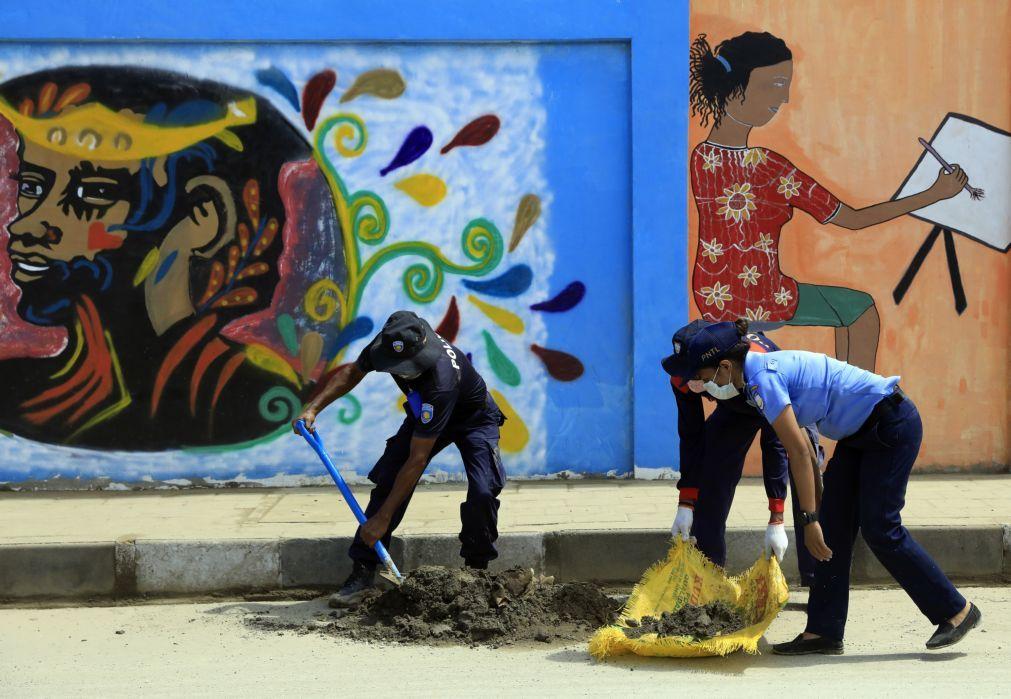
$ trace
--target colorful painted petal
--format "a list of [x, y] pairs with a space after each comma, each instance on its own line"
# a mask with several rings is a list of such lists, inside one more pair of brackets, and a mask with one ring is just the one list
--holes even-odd
[[303, 119], [308, 130], [312, 131], [314, 127], [323, 103], [336, 84], [336, 73], [332, 70], [326, 69], [313, 76], [307, 83], [303, 91], [302, 102]]
[[279, 225], [277, 219], [272, 217], [266, 223], [258, 239], [253, 248], [253, 255], [256, 257], [260, 256], [273, 242], [279, 229]]
[[436, 333], [451, 343], [455, 341], [460, 325], [460, 315], [455, 295], [453, 296], [442, 320], [436, 329]]
[[241, 139], [232, 131], [226, 129], [218, 132], [214, 137], [219, 140], [228, 147], [237, 152], [244, 152], [244, 145]]
[[482, 294], [502, 298], [508, 298], [518, 296], [528, 290], [533, 280], [533, 272], [529, 266], [522, 264], [513, 267], [499, 277], [485, 281], [466, 279], [462, 282], [467, 288]]
[[533, 343], [530, 350], [541, 359], [550, 375], [557, 380], [565, 382], [573, 381], [581, 377], [584, 372], [584, 366], [578, 358], [565, 352], [545, 348]]
[[494, 373], [502, 382], [510, 386], [518, 386], [522, 380], [518, 369], [515, 364], [511, 361], [497, 345], [490, 333], [486, 331], [482, 331], [485, 341], [488, 359]]
[[245, 352], [246, 358], [254, 365], [269, 372], [285, 378], [292, 384], [300, 385], [299, 378], [286, 360], [268, 347], [257, 344], [246, 345]]
[[138, 268], [133, 280], [133, 286], [138, 286], [143, 283], [155, 268], [159, 258], [160, 253], [157, 247], [149, 251]]
[[159, 266], [155, 276], [155, 282], [156, 284], [163, 279], [171, 268], [178, 256], [178, 251], [174, 251], [168, 254]]
[[360, 316], [347, 324], [334, 339], [325, 354], [328, 361], [332, 360], [342, 349], [357, 340], [370, 334], [373, 330], [374, 324], [370, 317]]
[[247, 213], [253, 225], [253, 228], [258, 228], [259, 224], [260, 214], [259, 197], [260, 193], [258, 181], [254, 179], [250, 179], [244, 184], [242, 196], [244, 205]]
[[524, 236], [537, 220], [541, 213], [541, 200], [536, 194], [527, 194], [521, 200], [516, 213], [513, 231], [508, 248], [509, 252], [515, 251]]
[[557, 295], [549, 300], [532, 305], [530, 308], [536, 311], [557, 313], [569, 311], [581, 302], [585, 295], [586, 291], [585, 285], [581, 281], [576, 281], [571, 283]]
[[207, 287], [204, 294], [201, 298], [200, 305], [203, 305], [209, 302], [223, 285], [225, 274], [225, 269], [223, 264], [219, 261], [214, 260], [212, 263]]
[[500, 120], [496, 115], [490, 114], [476, 118], [461, 129], [448, 144], [441, 149], [441, 154], [445, 154], [454, 148], [460, 146], [480, 146], [490, 141], [496, 134], [500, 127]]
[[424, 154], [431, 146], [433, 142], [432, 131], [425, 126], [416, 126], [408, 135], [389, 164], [380, 171], [380, 175], [384, 176], [390, 172], [414, 162]]
[[293, 356], [298, 352], [299, 347], [297, 339], [295, 321], [291, 315], [287, 314], [280, 314], [277, 318], [276, 323], [277, 329], [285, 346], [289, 353]]
[[227, 292], [220, 298], [211, 304], [211, 308], [222, 308], [243, 306], [255, 303], [259, 296], [257, 290], [250, 287], [240, 287]]
[[503, 395], [495, 389], [491, 389], [491, 395], [507, 420], [501, 428], [500, 435], [500, 447], [503, 452], [512, 453], [521, 452], [529, 442], [530, 434], [524, 422]]
[[508, 332], [515, 334], [521, 334], [525, 328], [523, 320], [513, 313], [503, 308], [484, 302], [472, 295], [468, 295], [468, 300], [480, 309], [488, 318]]
[[447, 191], [446, 184], [437, 176], [426, 174], [419, 174], [401, 180], [395, 184], [396, 188], [406, 193], [418, 203], [426, 207], [430, 207], [439, 203], [445, 198]]
[[402, 95], [406, 88], [406, 84], [403, 78], [397, 71], [390, 69], [374, 69], [358, 76], [352, 85], [340, 98], [340, 103], [346, 103], [361, 95], [366, 94], [385, 99], [394, 99]]
[[303, 381], [308, 381], [315, 367], [321, 358], [324, 344], [324, 339], [318, 332], [312, 331], [308, 331], [302, 338], [299, 354], [300, 364], [300, 375]]
[[300, 110], [297, 90], [294, 85], [285, 73], [275, 66], [271, 66], [270, 68], [258, 70], [256, 76], [259, 83], [272, 89], [287, 100], [292, 106], [297, 113]]

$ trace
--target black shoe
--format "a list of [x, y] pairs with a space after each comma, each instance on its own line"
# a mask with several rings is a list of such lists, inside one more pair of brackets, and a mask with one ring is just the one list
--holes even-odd
[[782, 655], [806, 655], [811, 654], [842, 655], [844, 651], [843, 641], [821, 637], [809, 639], [804, 639], [803, 634], [799, 634], [793, 641], [772, 645], [773, 654]]
[[468, 559], [465, 559], [465, 567], [470, 569], [477, 570], [487, 570], [489, 565], [488, 561], [480, 561]]
[[935, 632], [926, 643], [927, 648], [933, 650], [953, 645], [958, 642], [972, 629], [979, 625], [981, 618], [981, 611], [970, 602], [970, 609], [963, 621], [956, 627], [947, 622], [940, 624]]
[[376, 565], [356, 561], [351, 573], [337, 593], [331, 596], [329, 600], [329, 606], [336, 608], [349, 607], [359, 602], [371, 590], [375, 588]]

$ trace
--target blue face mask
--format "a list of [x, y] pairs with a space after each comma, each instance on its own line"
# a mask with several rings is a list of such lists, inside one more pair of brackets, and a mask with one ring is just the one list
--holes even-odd
[[739, 391], [733, 384], [732, 380], [725, 385], [720, 385], [714, 382], [717, 376], [718, 376], [724, 365], [719, 365], [712, 379], [704, 383], [704, 388], [710, 395], [719, 400], [725, 400], [733, 398], [739, 395]]

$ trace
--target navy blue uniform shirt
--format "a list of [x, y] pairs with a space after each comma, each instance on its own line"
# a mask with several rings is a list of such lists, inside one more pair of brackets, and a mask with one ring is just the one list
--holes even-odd
[[[702, 398], [716, 400], [705, 393], [697, 394], [690, 391], [686, 383], [675, 377], [671, 377], [671, 384], [677, 398], [678, 414], [678, 429], [680, 445], [680, 479], [678, 483], [679, 490], [690, 490], [696, 494], [701, 481], [703, 465], [703, 434], [705, 419]], [[743, 393], [735, 398], [719, 402], [735, 412], [747, 415], [760, 416], [761, 412], [749, 401], [748, 396]], [[779, 347], [761, 333], [750, 333], [747, 338], [751, 344], [750, 351], [758, 354], [779, 351]]]
[[[407, 406], [415, 421], [414, 435], [427, 438], [435, 437], [450, 428], [464, 426], [480, 415], [488, 413], [500, 417], [499, 409], [489, 394], [485, 382], [461, 350], [441, 338], [444, 350], [435, 366], [414, 379], [407, 380], [395, 375], [390, 374], [407, 398]], [[367, 346], [355, 362], [360, 370], [366, 373], [374, 370]]]

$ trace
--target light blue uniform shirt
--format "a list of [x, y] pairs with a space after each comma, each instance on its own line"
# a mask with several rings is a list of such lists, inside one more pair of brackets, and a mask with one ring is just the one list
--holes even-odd
[[748, 352], [744, 366], [746, 399], [760, 410], [771, 425], [788, 405], [792, 405], [798, 422], [803, 427], [815, 426], [820, 433], [834, 440], [840, 440], [855, 433], [864, 423], [877, 403], [892, 392], [900, 377], [895, 376], [886, 378], [821, 354], [804, 351], [779, 351], [768, 353]]

